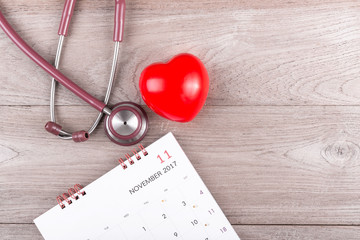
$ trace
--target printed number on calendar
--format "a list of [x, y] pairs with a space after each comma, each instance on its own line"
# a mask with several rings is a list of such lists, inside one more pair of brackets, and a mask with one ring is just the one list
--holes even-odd
[[198, 224], [198, 222], [195, 218], [195, 220], [191, 221], [192, 225], [194, 226]]
[[207, 211], [210, 213], [208, 214], [213, 215], [215, 213], [214, 209], [211, 209]]
[[[167, 158], [167, 160], [173, 157], [167, 152], [169, 151], [165, 150], [164, 154]], [[164, 163], [165, 161], [166, 160], [162, 160], [164, 159], [159, 155], [157, 157], [160, 161], [160, 163]]]
[[227, 231], [226, 227], [224, 227], [220, 229], [221, 233], [223, 233], [227, 232]]
[[167, 166], [163, 168], [164, 173], [166, 173], [170, 171], [171, 170], [176, 167], [176, 161], [173, 161], [172, 163]]

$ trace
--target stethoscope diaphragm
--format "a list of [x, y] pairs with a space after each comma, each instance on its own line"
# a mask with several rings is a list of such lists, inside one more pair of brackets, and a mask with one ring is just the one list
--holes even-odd
[[113, 106], [112, 110], [110, 115], [106, 115], [105, 120], [105, 131], [110, 140], [120, 145], [127, 146], [135, 144], [139, 142], [143, 139], [147, 132], [148, 126], [148, 118], [146, 113], [141, 106], [131, 102], [122, 102]]
[[[51, 120], [45, 125], [45, 129], [49, 132], [63, 139], [71, 139], [77, 142], [82, 142], [88, 140], [91, 133], [99, 123], [103, 115], [106, 114], [105, 125], [105, 131], [109, 138], [115, 143], [126, 146], [135, 144], [142, 140], [147, 132], [148, 126], [148, 119], [145, 111], [139, 105], [129, 102], [123, 102], [115, 105], [111, 110], [107, 105], [110, 95], [115, 73], [119, 49], [119, 43], [122, 41], [123, 35], [125, 11], [125, 0], [115, 0], [114, 35], [113, 39], [115, 43], [113, 62], [107, 91], [104, 102], [100, 101], [80, 87], [68, 78], [57, 69], [60, 58], [63, 39], [67, 34], [69, 23], [74, 9], [75, 1], [66, 0], [59, 29], [59, 35], [60, 35], [56, 60], [56, 67], [53, 66], [42, 57], [21, 38], [10, 25], [0, 11], [0, 26], [12, 41], [31, 59], [53, 77], [52, 83], [51, 106]], [[55, 122], [54, 104], [55, 94], [55, 79], [64, 86], [93, 107], [100, 112], [92, 127], [87, 131], [80, 131], [72, 133], [65, 131], [60, 125]]]

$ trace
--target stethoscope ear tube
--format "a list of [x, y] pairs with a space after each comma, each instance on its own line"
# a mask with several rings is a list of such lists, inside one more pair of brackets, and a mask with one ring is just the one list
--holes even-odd
[[[119, 46], [120, 42], [115, 42], [113, 59], [111, 71], [110, 76], [104, 101], [105, 104], [108, 104], [110, 97], [112, 89], [116, 71], [116, 67], [118, 59], [119, 51]], [[55, 104], [56, 82], [53, 77], [51, 83], [50, 106], [50, 114], [51, 122], [56, 123]], [[80, 133], [83, 131], [72, 133], [62, 129], [59, 133], [55, 135], [64, 140], [74, 140], [75, 142], [79, 142], [75, 136], [78, 136], [78, 133]], [[59, 42], [55, 60], [55, 66], [58, 70], [62, 49], [64, 37], [62, 34], [59, 38]], [[103, 113], [99, 113], [96, 119], [90, 128], [87, 132], [87, 136], [90, 136], [97, 127], [103, 117]], [[88, 140], [89, 137], [83, 137], [82, 140], [84, 141]]]
[[113, 41], [115, 42], [119, 41], [120, 43], [123, 39], [124, 26], [125, 14], [125, 8], [126, 8], [125, 4], [125, 0], [115, 0], [115, 8], [114, 27], [114, 32]]
[[[62, 126], [54, 122], [50, 121], [48, 122], [47, 122], [45, 126], [45, 130], [54, 135], [59, 136], [65, 132], [62, 130]], [[76, 132], [75, 132], [71, 134], [71, 139], [75, 142], [84, 142], [88, 140], [90, 135], [89, 134], [87, 131], [82, 131], [84, 130]]]
[[[114, 80], [116, 69], [117, 61], [119, 53], [119, 44], [123, 37], [124, 24], [125, 16], [125, 0], [115, 0], [114, 28], [114, 36], [113, 38], [115, 42], [114, 50], [114, 54], [110, 77], [104, 101], [105, 104], [108, 104]], [[59, 36], [59, 41], [56, 54], [55, 63], [55, 68], [58, 69], [59, 67], [63, 45], [64, 38], [66, 37], [75, 6], [76, 0], [66, 0], [64, 6], [58, 32]], [[88, 131], [84, 134], [85, 131], [81, 131], [72, 133], [67, 131], [63, 129], [58, 133], [58, 137], [64, 140], [69, 140], [71, 139], [78, 143], [80, 138], [82, 141], [86, 141], [90, 135], [97, 127], [103, 117], [103, 113], [99, 113], [96, 119], [93, 124]], [[51, 83], [50, 106], [50, 115], [52, 123], [56, 123], [55, 110], [55, 102], [56, 82], [53, 77]]]
[[[115, 105], [113, 110], [107, 107], [108, 102], [115, 73], [119, 42], [122, 41], [124, 24], [125, 4], [125, 0], [115, 0], [116, 5], [115, 12], [115, 29], [114, 33], [115, 49], [112, 71], [105, 100], [105, 102], [100, 101], [81, 88], [55, 68], [30, 47], [14, 30], [0, 11], [0, 26], [12, 41], [33, 61], [47, 72], [55, 79], [68, 89], [100, 112], [98, 117], [89, 132], [85, 131], [79, 131], [71, 134], [63, 130], [61, 126], [55, 122], [55, 116], [52, 116], [52, 120], [45, 125], [45, 129], [49, 132], [55, 135], [61, 136], [67, 139], [72, 139], [76, 142], [81, 142], [85, 141], [89, 138], [89, 134], [94, 130], [104, 113], [106, 114], [105, 127], [106, 133], [111, 140], [117, 144], [127, 146], [137, 143], [143, 139], [147, 132], [148, 128], [148, 120], [146, 112], [139, 105], [129, 102], [125, 102]], [[60, 40], [67, 34], [69, 24], [75, 4], [75, 0], [66, 0], [59, 30]], [[59, 61], [58, 58], [57, 65]]]
[[60, 23], [58, 33], [58, 35], [67, 36], [68, 32], [68, 30], [72, 16], [74, 11], [76, 0], [66, 0], [64, 6]]

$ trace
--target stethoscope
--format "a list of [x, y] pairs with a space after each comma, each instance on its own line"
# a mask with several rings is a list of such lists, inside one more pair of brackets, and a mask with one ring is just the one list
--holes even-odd
[[[126, 146], [135, 144], [142, 140], [146, 134], [148, 129], [148, 121], [147, 114], [141, 106], [131, 102], [121, 102], [113, 106], [112, 109], [107, 106], [110, 96], [114, 79], [119, 51], [119, 45], [123, 38], [124, 21], [125, 11], [125, 0], [115, 0], [114, 36], [113, 39], [115, 43], [113, 60], [109, 82], [104, 102], [100, 101], [85, 91], [64, 75], [58, 70], [64, 38], [67, 34], [69, 25], [73, 12], [76, 0], [66, 0], [59, 28], [59, 39], [55, 63], [55, 67], [50, 64], [27, 44], [15, 31], [10, 25], [0, 11], [0, 26], [8, 36], [27, 56], [52, 76], [50, 104], [51, 120], [45, 125], [45, 129], [49, 132], [60, 137], [62, 139], [71, 139], [76, 142], [81, 142], [86, 141], [98, 125], [104, 114], [106, 115], [105, 120], [105, 131], [110, 140], [117, 144]], [[92, 127], [87, 131], [80, 131], [72, 133], [64, 130], [60, 125], [56, 123], [54, 110], [56, 82], [55, 79], [64, 86], [93, 107], [100, 112]]]

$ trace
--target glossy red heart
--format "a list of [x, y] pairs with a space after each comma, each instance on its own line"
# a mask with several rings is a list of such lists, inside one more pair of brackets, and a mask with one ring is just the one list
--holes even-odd
[[207, 72], [202, 62], [196, 57], [190, 54], [181, 54], [176, 56], [167, 63], [155, 63], [145, 68], [141, 75], [139, 84], [142, 97], [146, 104], [154, 111], [161, 116], [173, 121], [184, 122], [192, 121], [199, 112], [203, 106], [206, 100], [209, 88], [209, 80]]

